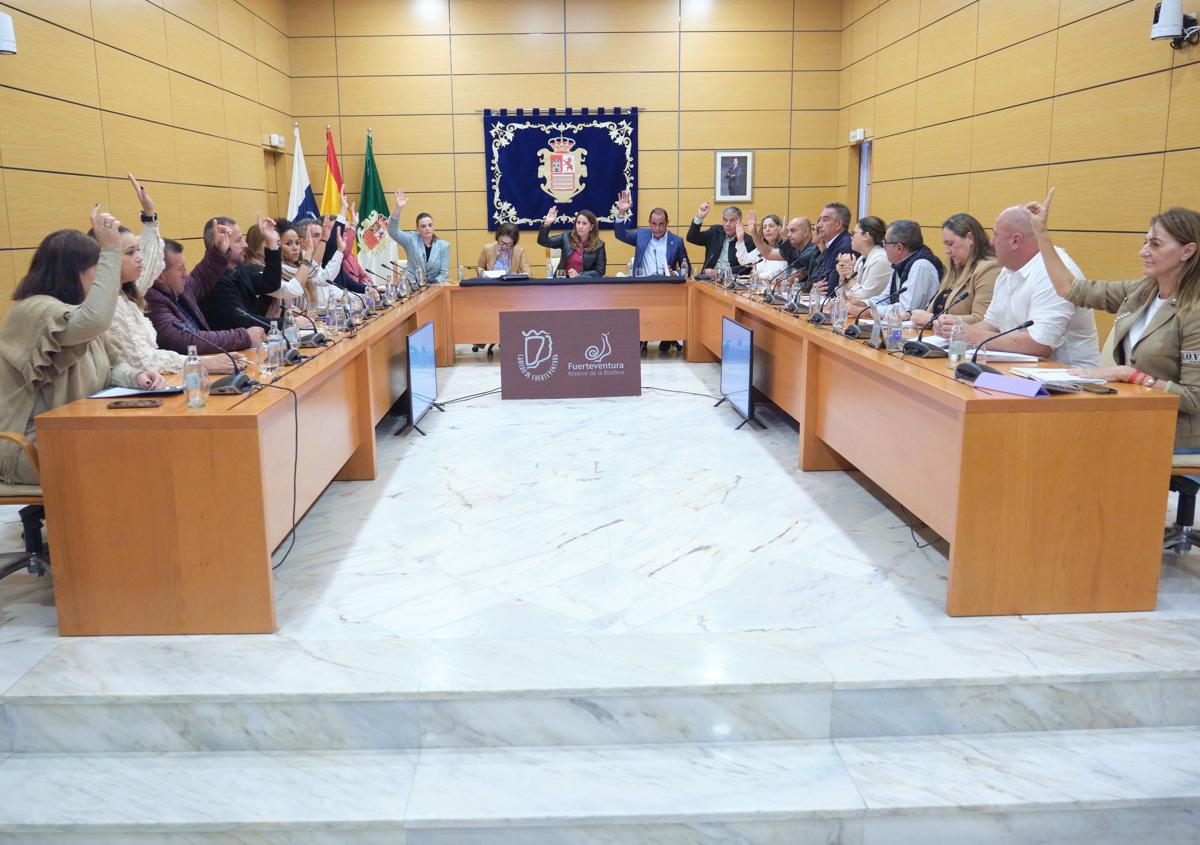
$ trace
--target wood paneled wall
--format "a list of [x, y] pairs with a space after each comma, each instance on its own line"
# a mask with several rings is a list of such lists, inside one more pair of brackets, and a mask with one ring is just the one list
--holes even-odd
[[[841, 6], [837, 0], [762, 0], [753, 4], [694, 0], [527, 0], [511, 4], [476, 0], [288, 0], [293, 100], [312, 182], [319, 187], [324, 173], [324, 127], [331, 124], [350, 194], [360, 190], [366, 129], [373, 127], [377, 162], [386, 191], [404, 185], [412, 199], [402, 222], [411, 229], [417, 211], [430, 211], [440, 232], [455, 248], [451, 262], [471, 264], [491, 235], [486, 230], [482, 108], [639, 106], [640, 209], [665, 206], [677, 231], [685, 230], [699, 203], [712, 195], [714, 149], [755, 149], [754, 200], [740, 205], [767, 213], [812, 215], [846, 180], [836, 173]], [[606, 234], [610, 266], [625, 264], [633, 251]], [[533, 245], [530, 260], [542, 262], [543, 251]]]
[[1058, 186], [1052, 218], [1059, 244], [1069, 250], [1087, 274], [1102, 278], [1125, 278], [1141, 274], [1138, 252], [1151, 215], [1171, 205], [1200, 206], [1200, 48], [1177, 51], [1148, 38], [1154, 0], [844, 0], [839, 135], [855, 127], [873, 128], [875, 139], [870, 211], [888, 220], [905, 217], [918, 220], [939, 250], [941, 222], [954, 212], [968, 211], [990, 228], [1002, 208], [1044, 196], [1048, 186]]
[[147, 185], [158, 205], [165, 235], [186, 241], [188, 260], [198, 259], [203, 223], [218, 212], [253, 221], [255, 213], [276, 210], [280, 190], [285, 204], [288, 187], [283, 155], [263, 151], [264, 133], [290, 134], [292, 107], [286, 9], [282, 0], [5, 0], [0, 7], [13, 16], [19, 54], [0, 58], [0, 278], [0, 318], [7, 311], [15, 281], [26, 272], [33, 249], [48, 232], [64, 227], [87, 228], [90, 205], [99, 200], [136, 231], [138, 204], [124, 174], [132, 169]]

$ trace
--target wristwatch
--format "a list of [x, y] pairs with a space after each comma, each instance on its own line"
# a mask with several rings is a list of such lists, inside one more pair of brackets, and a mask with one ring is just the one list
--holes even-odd
[[144, 212], [140, 212], [140, 219], [143, 224], [147, 224], [156, 223], [158, 218], [156, 211], [154, 214], [147, 216]]
[[1146, 380], [1141, 385], [1147, 388], [1151, 388], [1159, 380], [1155, 377], [1151, 376], [1147, 376]]

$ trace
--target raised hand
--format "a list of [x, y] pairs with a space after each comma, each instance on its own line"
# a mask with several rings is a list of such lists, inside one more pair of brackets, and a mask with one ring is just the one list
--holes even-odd
[[110, 214], [100, 211], [100, 203], [95, 203], [90, 216], [94, 234], [97, 241], [102, 249], [111, 248], [118, 248], [120, 243], [120, 221]]
[[359, 219], [355, 204], [351, 203], [349, 213], [347, 218], [348, 222], [347, 225], [349, 229], [357, 231]]
[[750, 228], [752, 230], [756, 230], [757, 226], [757, 212], [754, 210], [750, 210], [747, 215], [746, 219], [746, 223]]
[[745, 234], [745, 230], [743, 222], [741, 219], [738, 219], [735, 225], [735, 232], [737, 240], [740, 241], [744, 238]]
[[547, 212], [543, 224], [543, 228], [548, 228], [557, 220], [558, 214], [558, 210], [556, 205], [552, 205]]
[[1055, 189], [1051, 187], [1042, 203], [1032, 202], [1025, 205], [1024, 210], [1035, 232], [1039, 234], [1046, 232], [1048, 228], [1048, 215]]
[[223, 254], [228, 253], [231, 245], [231, 231], [229, 227], [222, 224], [216, 223], [214, 218], [213, 225], [213, 247], [219, 252]]
[[132, 172], [128, 172], [127, 176], [131, 183], [137, 196], [142, 209], [142, 213], [147, 217], [153, 217], [156, 213], [156, 208], [155, 204], [144, 187], [138, 181]]
[[621, 191], [618, 195], [616, 206], [619, 216], [625, 216], [629, 211], [632, 205], [631, 193], [628, 191]]
[[339, 189], [340, 205], [340, 214], [345, 217], [348, 207], [348, 203], [345, 194], [344, 187]]
[[710, 209], [712, 204], [715, 200], [715, 197], [712, 198], [701, 203], [698, 209], [697, 216], [702, 220], [705, 218]]
[[347, 241], [343, 231], [338, 231], [336, 235], [336, 250], [345, 254]]
[[405, 207], [408, 201], [404, 188], [400, 188], [395, 191], [395, 199], [394, 203], [397, 212]]

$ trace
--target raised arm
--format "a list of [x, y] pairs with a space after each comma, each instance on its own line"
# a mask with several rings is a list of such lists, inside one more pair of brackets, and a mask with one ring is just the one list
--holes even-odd
[[618, 196], [616, 207], [617, 212], [614, 221], [613, 228], [614, 236], [619, 240], [630, 245], [636, 246], [636, 228], [630, 231], [628, 227], [630, 209], [632, 204], [630, 191], [623, 191]]
[[58, 337], [59, 343], [65, 347], [87, 343], [103, 334], [110, 326], [113, 320], [120, 288], [120, 222], [110, 214], [100, 212], [100, 204], [95, 204], [91, 213], [92, 228], [102, 249], [96, 275], [83, 302], [73, 309], [65, 327]]
[[686, 234], [686, 241], [701, 246], [707, 247], [707, 242], [701, 230], [701, 226], [706, 215], [711, 207], [713, 200], [711, 199], [701, 203], [696, 216], [693, 220]]
[[138, 293], [144, 294], [165, 269], [165, 256], [163, 240], [160, 233], [155, 204], [145, 189], [131, 172], [127, 174], [140, 203], [143, 222], [143, 226], [139, 239], [139, 246], [143, 261], [143, 268], [136, 283]]
[[1024, 210], [1036, 237], [1048, 275], [1056, 291], [1060, 297], [1066, 298], [1075, 277], [1059, 255], [1048, 232], [1048, 215], [1055, 189], [1051, 186], [1043, 203], [1032, 202], [1025, 205]]

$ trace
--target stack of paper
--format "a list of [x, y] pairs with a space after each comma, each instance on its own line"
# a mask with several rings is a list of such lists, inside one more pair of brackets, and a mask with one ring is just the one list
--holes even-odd
[[1011, 369], [1012, 374], [1040, 381], [1049, 384], [1105, 384], [1105, 379], [1089, 378], [1072, 375], [1068, 369], [1060, 368], [1033, 368], [1015, 367]]

